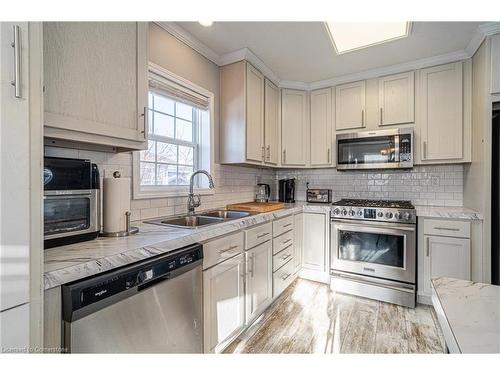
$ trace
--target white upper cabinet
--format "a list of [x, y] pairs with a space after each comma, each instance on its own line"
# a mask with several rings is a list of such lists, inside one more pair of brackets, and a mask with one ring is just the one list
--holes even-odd
[[265, 154], [265, 164], [277, 165], [279, 161], [279, 146], [278, 142], [279, 138], [279, 89], [270, 81], [266, 79], [265, 84], [264, 96], [265, 100], [264, 111], [265, 115], [264, 126]]
[[491, 41], [491, 93], [496, 94], [500, 93], [500, 34], [492, 36]]
[[258, 162], [262, 162], [264, 158], [264, 76], [256, 69], [252, 65], [247, 63], [246, 66], [246, 122], [246, 154], [247, 160]]
[[458, 62], [422, 69], [420, 73], [418, 103], [417, 136], [415, 145], [420, 148], [420, 160], [441, 162], [446, 161], [463, 161], [465, 152], [464, 129], [464, 96], [463, 63]]
[[312, 91], [310, 95], [310, 124], [311, 130], [310, 165], [314, 167], [327, 167], [332, 166], [333, 152], [332, 125], [332, 111], [331, 88]]
[[307, 92], [298, 90], [282, 89], [282, 113], [281, 136], [282, 151], [281, 164], [284, 166], [306, 166], [308, 160], [307, 156], [309, 148], [309, 121], [307, 97]]
[[366, 89], [366, 82], [364, 81], [357, 82], [341, 85], [335, 88], [336, 107], [335, 114], [335, 118], [336, 130], [342, 130], [364, 128], [365, 124]]
[[409, 72], [383, 77], [378, 79], [378, 88], [379, 112], [378, 125], [391, 125], [409, 123], [414, 123], [414, 110], [415, 106], [414, 97], [414, 72]]
[[129, 22], [44, 22], [44, 78], [45, 136], [59, 139], [112, 146], [123, 149], [141, 149], [145, 147], [146, 136], [145, 131], [148, 84], [148, 24]]

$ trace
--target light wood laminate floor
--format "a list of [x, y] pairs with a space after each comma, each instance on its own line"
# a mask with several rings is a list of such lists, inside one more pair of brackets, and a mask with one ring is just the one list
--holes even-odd
[[245, 331], [231, 344], [226, 348], [225, 353], [444, 353], [444, 340], [432, 307], [420, 304], [416, 309], [412, 309], [344, 294], [332, 292], [327, 285], [298, 278], [250, 328]]

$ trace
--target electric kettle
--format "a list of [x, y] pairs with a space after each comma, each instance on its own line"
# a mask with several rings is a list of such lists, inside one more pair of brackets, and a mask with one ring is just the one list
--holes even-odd
[[258, 202], [268, 202], [270, 197], [270, 185], [261, 183], [259, 183], [258, 185], [257, 183], [256, 196], [255, 201]]

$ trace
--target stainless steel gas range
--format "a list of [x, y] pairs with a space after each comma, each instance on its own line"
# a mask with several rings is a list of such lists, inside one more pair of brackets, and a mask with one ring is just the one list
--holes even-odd
[[392, 201], [374, 200], [344, 199], [333, 203], [331, 218], [331, 286], [333, 290], [392, 303], [409, 307], [415, 307], [416, 299], [416, 211], [410, 201]]

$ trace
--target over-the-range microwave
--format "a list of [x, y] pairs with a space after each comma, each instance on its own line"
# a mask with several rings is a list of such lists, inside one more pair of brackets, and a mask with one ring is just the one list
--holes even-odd
[[376, 169], [389, 169], [404, 168], [408, 169], [413, 167], [413, 128], [395, 128], [389, 129], [342, 134], [338, 134], [336, 138], [337, 154], [337, 170], [343, 170]]

